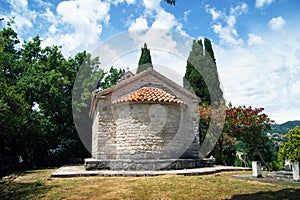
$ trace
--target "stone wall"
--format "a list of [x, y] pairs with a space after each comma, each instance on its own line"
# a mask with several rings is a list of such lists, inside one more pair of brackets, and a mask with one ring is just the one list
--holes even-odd
[[98, 104], [97, 105], [97, 112], [95, 112], [94, 117], [93, 128], [92, 157], [98, 159], [116, 159], [116, 153], [115, 155], [116, 149], [116, 125], [111, 106], [110, 96], [108, 96], [104, 99], [100, 99]]
[[143, 103], [134, 103], [132, 104], [123, 104], [114, 106], [114, 111], [120, 115], [116, 118], [117, 130], [116, 128], [117, 154], [117, 159], [153, 159], [164, 158], [168, 159], [175, 158], [173, 152], [180, 149], [181, 144], [176, 140], [176, 145], [169, 147], [172, 141], [178, 133], [182, 111], [183, 108], [179, 105]]
[[[122, 88], [116, 88], [112, 93], [99, 97], [96, 109], [93, 116], [93, 130], [92, 157], [101, 163], [105, 168], [116, 169], [144, 169], [153, 168], [157, 169], [169, 166], [166, 164], [174, 164], [174, 160], [180, 158], [180, 162], [178, 161], [175, 168], [184, 168], [186, 162], [186, 168], [199, 166], [199, 144], [198, 121], [198, 101], [190, 95], [177, 88], [170, 85], [170, 83], [151, 74], [136, 80], [127, 85], [123, 85]], [[179, 104], [153, 103], [134, 103], [136, 104], [124, 103], [112, 106], [111, 102], [122, 96], [146, 86], [160, 88], [173, 95], [185, 102], [188, 106], [180, 106]], [[139, 166], [144, 162], [148, 163], [143, 166]], [[157, 164], [156, 160], [165, 165]]]
[[[185, 138], [183, 140], [184, 145], [187, 145], [189, 149], [187, 151], [184, 155], [180, 155], [184, 158], [193, 156], [195, 157], [199, 157], [199, 132], [198, 128], [199, 124], [198, 113], [198, 100], [183, 92], [176, 87], [174, 83], [167, 82], [166, 79], [159, 78], [153, 74], [147, 74], [147, 75], [130, 83], [130, 84], [125, 85], [118, 89], [118, 87], [112, 94], [112, 101], [113, 101], [124, 95], [128, 94], [131, 91], [137, 90], [142, 87], [156, 87], [162, 89], [171, 94], [176, 96], [179, 99], [183, 101], [188, 105], [186, 109], [181, 117], [181, 120], [177, 123], [181, 123], [180, 132], [185, 135], [180, 135], [181, 138]], [[193, 155], [190, 153], [193, 152]]]

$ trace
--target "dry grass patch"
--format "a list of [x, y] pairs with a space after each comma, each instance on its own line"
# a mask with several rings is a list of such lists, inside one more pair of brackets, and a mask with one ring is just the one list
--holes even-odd
[[253, 199], [292, 198], [296, 198], [300, 196], [300, 187], [280, 184], [263, 183], [255, 181], [251, 181], [235, 179], [231, 177], [232, 175], [250, 173], [248, 172], [229, 172], [210, 175], [198, 176], [167, 175], [151, 177], [91, 177], [69, 178], [49, 178], [51, 173], [55, 170], [43, 170], [29, 171], [20, 176], [6, 189], [2, 195], [3, 198], [20, 199], [111, 199], [228, 199], [232, 198], [237, 199], [243, 199], [248, 198]]

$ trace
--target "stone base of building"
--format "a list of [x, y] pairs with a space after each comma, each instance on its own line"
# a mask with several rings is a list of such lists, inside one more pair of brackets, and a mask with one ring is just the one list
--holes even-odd
[[121, 170], [134, 171], [151, 170], [149, 171], [157, 170], [186, 169], [197, 168], [206, 166], [202, 159], [164, 159], [142, 160], [99, 160], [91, 158], [87, 158], [89, 159], [85, 159], [85, 166], [86, 170]]

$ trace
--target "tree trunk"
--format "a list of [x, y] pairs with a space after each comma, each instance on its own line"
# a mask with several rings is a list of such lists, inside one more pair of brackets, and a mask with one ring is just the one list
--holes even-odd
[[258, 154], [258, 155], [263, 163], [267, 166], [268, 169], [269, 167], [268, 163], [266, 163], [259, 150], [257, 146], [255, 146], [255, 149]]

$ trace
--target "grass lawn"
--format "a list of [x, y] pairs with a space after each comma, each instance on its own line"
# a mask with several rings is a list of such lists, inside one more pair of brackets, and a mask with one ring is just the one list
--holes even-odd
[[227, 172], [209, 175], [194, 176], [169, 175], [150, 177], [90, 177], [68, 178], [50, 178], [50, 174], [55, 170], [53, 169], [27, 171], [13, 181], [5, 190], [0, 193], [0, 199], [6, 198], [11, 199], [231, 199], [229, 198], [238, 199], [298, 199], [300, 196], [300, 187], [291, 185], [264, 183], [253, 181], [235, 179], [231, 177], [232, 175], [243, 174], [248, 174], [252, 172]]

